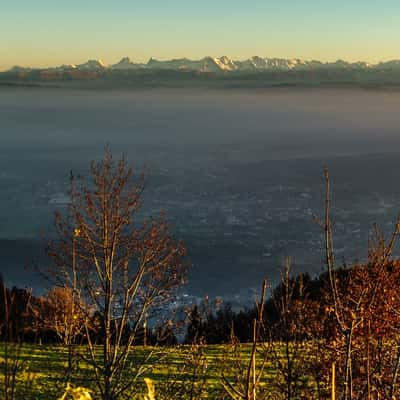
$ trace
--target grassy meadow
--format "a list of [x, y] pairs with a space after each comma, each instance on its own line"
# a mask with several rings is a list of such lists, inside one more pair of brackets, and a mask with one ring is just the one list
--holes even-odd
[[[154, 382], [156, 393], [175, 393], [174, 399], [177, 393], [182, 393], [186, 390], [188, 385], [192, 385], [200, 396], [195, 397], [218, 399], [229, 398], [224, 395], [222, 380], [223, 375], [232, 382], [242, 379], [246, 370], [251, 351], [251, 344], [244, 344], [234, 349], [229, 345], [184, 346], [162, 347], [151, 347], [135, 346], [130, 361], [130, 368], [131, 378], [137, 375], [135, 389], [126, 399], [144, 399], [147, 392], [144, 378], [149, 378]], [[95, 378], [90, 366], [79, 355], [80, 351], [82, 355], [85, 348], [76, 348], [77, 353], [75, 366], [73, 372], [68, 372], [68, 349], [58, 345], [22, 345], [16, 355], [19, 371], [16, 377], [16, 398], [28, 400], [43, 400], [60, 399], [68, 382], [75, 387], [82, 386], [93, 390], [93, 398], [97, 398]], [[262, 372], [262, 386], [271, 385], [276, 372], [271, 364], [262, 365], [261, 353], [259, 353], [258, 367]], [[5, 348], [4, 343], [0, 348], [0, 363], [5, 364]], [[13, 366], [13, 353], [15, 349], [11, 348], [9, 355], [9, 365]], [[0, 374], [0, 384], [4, 384], [4, 375]], [[99, 346], [99, 357], [102, 350]]]

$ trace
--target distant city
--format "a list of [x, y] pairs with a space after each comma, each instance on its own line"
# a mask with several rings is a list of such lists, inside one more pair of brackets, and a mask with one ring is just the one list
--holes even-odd
[[123, 152], [138, 170], [146, 166], [146, 185], [142, 210], [136, 222], [165, 209], [174, 237], [184, 240], [190, 259], [188, 282], [181, 295], [186, 299], [221, 296], [237, 305], [251, 304], [262, 279], [266, 278], [275, 286], [286, 256], [292, 257], [294, 272], [307, 271], [314, 277], [324, 270], [324, 234], [317, 220], [323, 216], [324, 202], [323, 166], [327, 165], [331, 171], [333, 190], [334, 245], [337, 265], [366, 259], [369, 234], [374, 222], [389, 236], [400, 208], [400, 177], [398, 121], [399, 92], [395, 91], [324, 90], [230, 91], [162, 90], [125, 91], [42, 89], [3, 87], [0, 93], [1, 146], [0, 151], [0, 253], [2, 257], [2, 271], [8, 283], [40, 289], [43, 283], [31, 265], [49, 263], [46, 253], [46, 240], [53, 235], [53, 210], [67, 210], [70, 171], [87, 177], [89, 161], [101, 157], [105, 143], [110, 143], [117, 157]]
[[[161, 210], [165, 210], [176, 236], [184, 239], [192, 265], [188, 288], [184, 289], [186, 301], [192, 301], [192, 296], [223, 296], [236, 305], [251, 304], [257, 285], [264, 277], [268, 277], [272, 283], [277, 281], [285, 257], [291, 255], [295, 271], [308, 271], [313, 277], [324, 270], [323, 254], [324, 242], [323, 232], [318, 224], [318, 218], [323, 216], [323, 199], [322, 160], [286, 160], [248, 164], [242, 167], [229, 167], [220, 163], [204, 172], [204, 163], [193, 163], [184, 170], [178, 163], [148, 176], [148, 185], [144, 197], [144, 206], [137, 219], [139, 223], [146, 216], [157, 215]], [[393, 227], [400, 205], [400, 190], [386, 182], [391, 189], [385, 188], [383, 182], [377, 182], [378, 177], [371, 175], [369, 180], [357, 175], [358, 182], [346, 179], [345, 166], [352, 168], [357, 164], [368, 171], [368, 163], [381, 166], [389, 162], [394, 168], [398, 163], [398, 156], [365, 156], [355, 160], [350, 158], [329, 160], [334, 178], [334, 201], [333, 208], [335, 240], [335, 253], [339, 264], [365, 258], [367, 253], [368, 235], [375, 221], [388, 235]], [[0, 185], [10, 188], [1, 195], [8, 198], [2, 200], [3, 208], [8, 203], [18, 203], [20, 208], [29, 211], [30, 219], [22, 225], [14, 225], [19, 234], [25, 225], [25, 235], [32, 236], [38, 225], [46, 227], [46, 234], [52, 233], [51, 221], [54, 210], [65, 210], [68, 203], [68, 182], [53, 179], [43, 182], [44, 176], [30, 182], [32, 193], [19, 200], [19, 196], [27, 189], [9, 172], [4, 170], [0, 175]], [[373, 184], [376, 190], [369, 190], [369, 183]], [[13, 236], [11, 225], [8, 235]]]

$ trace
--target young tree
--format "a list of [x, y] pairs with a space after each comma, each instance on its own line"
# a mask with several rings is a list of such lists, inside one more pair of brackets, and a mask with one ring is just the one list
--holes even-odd
[[[171, 297], [172, 291], [184, 281], [186, 272], [185, 249], [181, 242], [177, 242], [172, 238], [164, 215], [147, 220], [139, 225], [136, 217], [142, 204], [144, 184], [143, 174], [137, 177], [124, 159], [114, 161], [109, 147], [106, 147], [104, 157], [101, 161], [91, 163], [91, 180], [88, 184], [71, 176], [71, 187], [69, 213], [66, 217], [57, 212], [55, 222], [58, 233], [58, 240], [51, 241], [49, 253], [57, 267], [56, 278], [62, 287], [68, 287], [76, 298], [80, 298], [85, 306], [85, 328], [89, 351], [88, 360], [94, 371], [98, 388], [103, 400], [115, 400], [132, 387], [135, 374], [128, 368], [133, 345], [147, 315], [161, 307]], [[103, 331], [101, 360], [98, 356], [92, 334], [97, 329]]]
[[74, 354], [74, 346], [78, 337], [82, 337], [84, 333], [85, 319], [84, 305], [81, 299], [77, 296], [71, 288], [67, 287], [53, 287], [46, 295], [38, 299], [32, 308], [35, 314], [41, 328], [45, 332], [50, 332], [58, 338], [65, 347], [66, 345], [68, 352], [68, 361], [67, 374], [71, 373], [73, 368]]
[[55, 332], [55, 333], [64, 345], [68, 346], [69, 344], [74, 342], [75, 337], [83, 333], [85, 320], [84, 305], [79, 302], [80, 299], [74, 297], [71, 289], [67, 288], [54, 287], [49, 291], [45, 297], [41, 299], [40, 312], [44, 327]]
[[[243, 347], [234, 335], [234, 327], [232, 324], [231, 337], [231, 345], [229, 350], [229, 354], [225, 354], [224, 367], [221, 375], [222, 385], [225, 393], [230, 400], [265, 400], [270, 398], [270, 394], [266, 388], [260, 383], [267, 364], [269, 348], [264, 341], [263, 332], [264, 334], [264, 310], [267, 287], [267, 281], [264, 279], [261, 292], [261, 298], [256, 300], [257, 318], [253, 319], [251, 350], [248, 357], [243, 355]], [[256, 360], [260, 353], [263, 355], [260, 361]], [[227, 373], [233, 375], [230, 378]]]
[[279, 317], [269, 328], [270, 338], [275, 341], [271, 343], [272, 363], [276, 372], [274, 383], [279, 394], [287, 400], [291, 400], [301, 398], [305, 396], [311, 397], [311, 389], [309, 385], [307, 374], [308, 349], [307, 344], [309, 340], [309, 333], [307, 315], [307, 310], [309, 306], [305, 284], [301, 274], [296, 278], [291, 277], [291, 259], [287, 256], [284, 269], [282, 272], [280, 283], [273, 293], [272, 300]]

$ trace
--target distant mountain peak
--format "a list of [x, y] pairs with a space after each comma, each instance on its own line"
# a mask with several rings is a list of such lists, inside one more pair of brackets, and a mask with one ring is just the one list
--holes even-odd
[[112, 69], [134, 69], [143, 68], [145, 64], [133, 63], [129, 57], [123, 57], [119, 62], [111, 66]]
[[107, 66], [100, 60], [93, 59], [89, 59], [87, 62], [76, 66], [77, 69], [84, 70], [102, 70], [107, 68]]
[[[76, 65], [70, 64], [54, 67], [45, 68], [42, 70], [55, 71], [76, 70], [89, 71], [101, 71], [109, 69], [121, 70], [138, 69], [167, 70], [209, 72], [220, 72], [251, 71], [255, 72], [272, 71], [277, 71], [331, 69], [338, 69], [367, 70], [371, 69], [394, 70], [400, 70], [400, 60], [393, 60], [372, 64], [363, 61], [353, 62], [349, 62], [341, 59], [331, 62], [323, 62], [316, 60], [304, 60], [297, 58], [290, 59], [273, 57], [261, 57], [256, 55], [244, 60], [234, 60], [228, 56], [224, 55], [220, 57], [207, 56], [196, 60], [192, 60], [185, 57], [168, 60], [161, 60], [151, 57], [147, 63], [135, 63], [128, 57], [123, 57], [120, 61], [113, 65], [108, 66], [100, 60], [90, 59], [85, 63]], [[34, 69], [41, 70], [40, 68], [35, 68], [16, 66], [9, 70], [11, 72], [28, 72]]]

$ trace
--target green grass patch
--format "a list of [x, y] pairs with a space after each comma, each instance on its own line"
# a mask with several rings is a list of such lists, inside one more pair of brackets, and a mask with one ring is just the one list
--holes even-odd
[[[128, 395], [126, 399], [142, 399], [146, 389], [144, 378], [153, 379], [156, 390], [166, 392], [173, 387], [188, 385], [194, 381], [197, 388], [204, 387], [202, 398], [219, 399], [228, 398], [222, 395], [222, 374], [233, 382], [239, 378], [243, 378], [251, 351], [251, 344], [240, 345], [235, 353], [230, 345], [210, 345], [195, 349], [189, 346], [159, 347], [149, 347], [137, 346], [133, 348], [126, 371], [129, 379], [138, 373], [138, 369], [148, 357], [148, 369], [143, 370], [134, 385], [134, 391]], [[85, 347], [76, 347], [76, 368], [72, 373], [68, 374], [68, 352], [65, 347], [52, 345], [23, 345], [17, 355], [21, 367], [17, 375], [17, 398], [27, 400], [47, 400], [58, 399], [62, 394], [67, 383], [92, 389], [95, 393], [94, 398], [98, 398], [96, 383], [92, 368], [84, 359]], [[268, 361], [264, 366], [262, 380], [262, 386], [267, 387], [273, 384], [276, 377], [274, 362]], [[4, 344], [0, 344], [0, 362], [1, 366], [0, 385], [4, 385]], [[261, 346], [257, 358], [258, 367], [261, 367], [263, 356]], [[98, 347], [98, 356], [101, 357], [101, 347]], [[242, 373], [237, 364], [242, 364]], [[279, 348], [278, 353], [284, 353]]]

